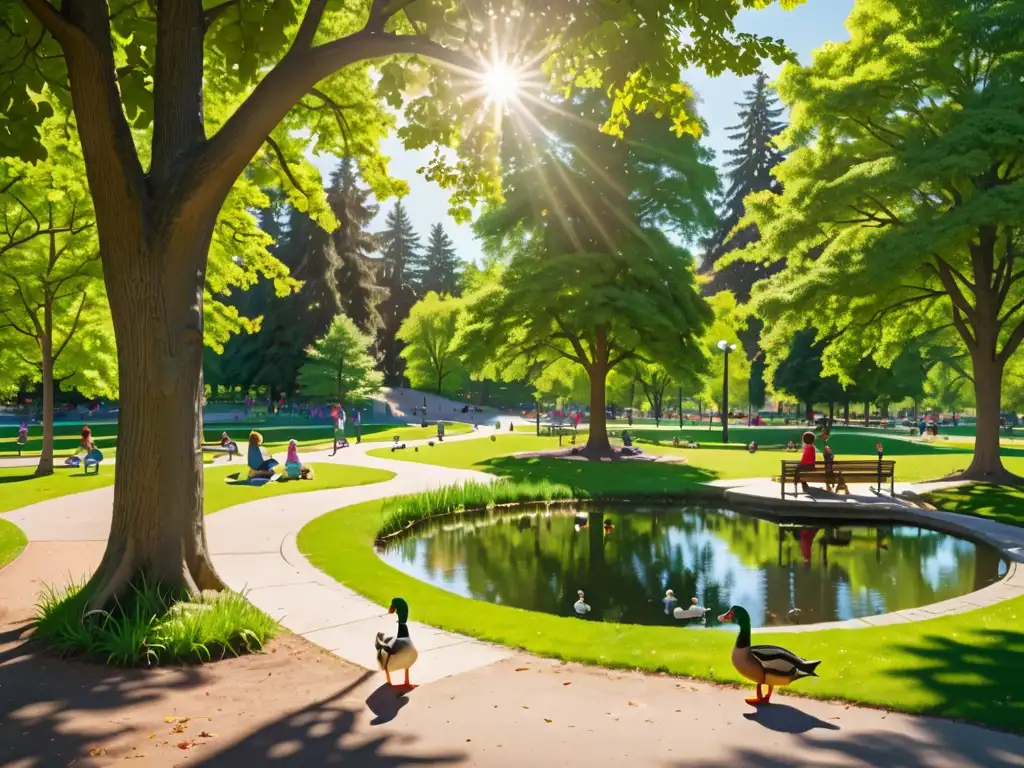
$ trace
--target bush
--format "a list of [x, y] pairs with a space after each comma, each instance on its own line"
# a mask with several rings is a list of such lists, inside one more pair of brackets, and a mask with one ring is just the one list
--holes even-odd
[[131, 586], [129, 593], [115, 603], [110, 611], [87, 611], [88, 596], [83, 592], [84, 583], [72, 583], [63, 588], [45, 587], [37, 606], [34, 637], [61, 656], [79, 656], [118, 666], [144, 666], [172, 662], [207, 662], [262, 650], [264, 645], [279, 629], [277, 623], [250, 603], [243, 595], [231, 592], [205, 593], [195, 599], [177, 599], [173, 593], [146, 582]]
[[469, 510], [481, 510], [496, 505], [542, 501], [546, 502], [584, 498], [586, 494], [567, 485], [543, 481], [520, 481], [500, 480], [493, 483], [468, 482], [439, 488], [414, 495], [394, 497], [385, 501], [382, 506], [382, 524], [377, 536], [387, 536], [402, 530], [413, 522], [434, 516]]

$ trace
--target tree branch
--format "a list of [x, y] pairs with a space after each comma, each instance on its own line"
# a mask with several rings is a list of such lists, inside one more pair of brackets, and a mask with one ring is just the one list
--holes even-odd
[[204, 11], [203, 18], [204, 32], [208, 30], [219, 17], [230, 8], [238, 5], [239, 0], [225, 0], [225, 1]]
[[272, 137], [265, 137], [265, 142], [273, 151], [283, 172], [294, 187], [308, 199], [309, 196], [302, 187], [294, 175], [278, 143]]
[[62, 46], [69, 45], [84, 38], [83, 31], [50, 4], [49, 0], [22, 0], [25, 5], [42, 25]]
[[59, 357], [64, 350], [76, 331], [85, 306], [87, 301], [87, 294], [82, 291], [82, 297], [77, 311], [71, 327], [68, 332], [63, 341], [51, 357], [52, 363], [56, 363]]

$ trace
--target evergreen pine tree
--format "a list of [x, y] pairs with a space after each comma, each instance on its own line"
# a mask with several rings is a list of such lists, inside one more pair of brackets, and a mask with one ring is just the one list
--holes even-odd
[[387, 215], [385, 222], [386, 228], [379, 234], [382, 255], [378, 282], [388, 292], [387, 296], [377, 307], [384, 324], [378, 336], [381, 361], [386, 384], [400, 386], [404, 369], [404, 362], [400, 355], [402, 344], [397, 338], [398, 330], [416, 300], [415, 271], [421, 259], [419, 239], [400, 199]]
[[[723, 196], [719, 214], [719, 225], [712, 237], [705, 243], [705, 256], [702, 271], [712, 275], [704, 290], [710, 295], [726, 289], [732, 291], [739, 302], [747, 302], [754, 283], [767, 277], [781, 269], [782, 263], [768, 267], [750, 262], [740, 262], [717, 271], [714, 266], [726, 253], [745, 246], [759, 238], [756, 226], [750, 225], [733, 234], [733, 230], [744, 215], [744, 198], [750, 193], [766, 190], [781, 191], [781, 186], [771, 174], [771, 169], [784, 158], [772, 141], [786, 126], [780, 118], [784, 111], [769, 84], [767, 76], [762, 72], [757, 75], [752, 89], [744, 93], [745, 101], [738, 103], [740, 123], [729, 128], [729, 138], [739, 144], [724, 153], [732, 158], [726, 164], [729, 185]], [[760, 320], [753, 318], [739, 336], [750, 362], [749, 401], [754, 408], [762, 407], [766, 398], [766, 387], [764, 379], [764, 356], [758, 344], [762, 325]]]
[[769, 189], [779, 191], [780, 186], [770, 172], [784, 157], [771, 141], [786, 127], [779, 118], [784, 112], [764, 73], [758, 73], [752, 89], [745, 93], [745, 101], [738, 103], [740, 123], [727, 129], [731, 140], [738, 142], [738, 146], [725, 152], [731, 159], [726, 164], [729, 185], [724, 195], [719, 216], [720, 224], [712, 237], [707, 241], [702, 271], [714, 274], [707, 290], [712, 294], [722, 290], [731, 290], [740, 302], [748, 301], [753, 283], [768, 276], [768, 269], [745, 261], [732, 265], [719, 272], [714, 269], [716, 264], [726, 253], [745, 246], [759, 237], [756, 227], [751, 225], [729, 237], [744, 214], [743, 200], [748, 194]]
[[428, 243], [419, 269], [416, 275], [417, 293], [422, 296], [431, 291], [458, 297], [461, 291], [460, 282], [461, 261], [457, 256], [454, 244], [440, 223], [435, 223], [431, 229]]

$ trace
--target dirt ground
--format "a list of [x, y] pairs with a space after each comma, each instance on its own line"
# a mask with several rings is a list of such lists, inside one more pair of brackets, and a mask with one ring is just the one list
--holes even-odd
[[136, 764], [146, 766], [448, 766], [746, 766], [760, 768], [801, 765], [1006, 768], [1024, 766], [1024, 739], [964, 725], [815, 701], [778, 698], [778, 703], [756, 711], [743, 703], [744, 692], [667, 677], [601, 670], [521, 656], [400, 695], [383, 684], [382, 676], [351, 665], [292, 635], [281, 636], [264, 654], [198, 667], [119, 671], [98, 665], [59, 661], [38, 651], [24, 636], [38, 585], [86, 573], [100, 560], [102, 544], [32, 543], [20, 559], [0, 573], [0, 767], [39, 768]]

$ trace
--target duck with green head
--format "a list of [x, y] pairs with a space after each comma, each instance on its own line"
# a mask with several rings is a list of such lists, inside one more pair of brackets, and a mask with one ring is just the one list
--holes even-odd
[[[741, 606], [732, 606], [728, 612], [718, 617], [720, 622], [736, 622], [740, 629], [731, 659], [735, 668], [741, 675], [757, 684], [757, 696], [745, 699], [748, 704], [768, 704], [775, 687], [789, 684], [802, 677], [817, 676], [815, 670], [821, 661], [808, 661], [788, 650], [775, 645], [751, 645], [750, 614]], [[767, 695], [762, 695], [762, 688], [766, 684], [768, 688]]]
[[398, 620], [398, 627], [395, 637], [389, 637], [381, 632], [377, 633], [375, 641], [376, 657], [381, 670], [385, 672], [386, 678], [389, 685], [393, 685], [390, 675], [391, 671], [405, 670], [405, 687], [412, 687], [409, 678], [409, 670], [418, 658], [418, 652], [410, 638], [407, 624], [409, 612], [408, 604], [404, 599], [397, 597], [391, 601], [388, 614], [397, 614]]

